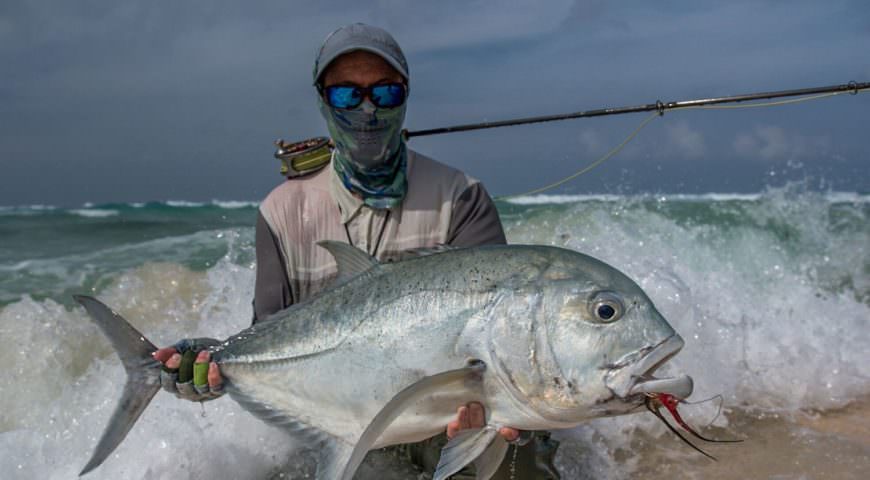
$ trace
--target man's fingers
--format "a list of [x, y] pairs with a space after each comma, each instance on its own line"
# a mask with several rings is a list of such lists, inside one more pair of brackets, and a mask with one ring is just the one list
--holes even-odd
[[[485, 425], [485, 408], [478, 402], [472, 402], [465, 406], [459, 407], [456, 419], [448, 423], [447, 428], [447, 436], [450, 440], [457, 435], [460, 431], [473, 428], [483, 428]], [[501, 427], [498, 432], [506, 441], [513, 442], [520, 438], [521, 434], [519, 430], [509, 427]]]
[[520, 435], [520, 431], [509, 427], [503, 427], [499, 429], [499, 433], [506, 441], [511, 442], [515, 441]]
[[180, 367], [182, 356], [178, 353], [173, 353], [170, 357], [165, 363], [165, 367], [172, 370], [176, 370]]
[[461, 429], [458, 420], [450, 421], [447, 426], [447, 430], [446, 434], [448, 439], [452, 439]]
[[459, 429], [462, 430], [470, 428], [469, 419], [469, 410], [467, 406], [463, 406], [458, 409], [457, 414], [457, 420], [459, 424]]
[[188, 383], [193, 380], [194, 366], [197, 357], [197, 353], [192, 350], [186, 350], [181, 356], [180, 366], [178, 372], [178, 383]]
[[208, 383], [213, 391], [219, 391], [223, 386], [223, 380], [218, 366], [216, 362], [211, 362], [209, 366], [208, 373]]
[[198, 391], [207, 391], [208, 382], [207, 379], [208, 370], [210, 369], [209, 361], [210, 359], [210, 355], [208, 351], [201, 351], [197, 354], [193, 368], [193, 382]]
[[156, 351], [152, 354], [153, 358], [159, 362], [166, 363], [171, 357], [173, 355], [177, 353], [177, 350], [173, 347], [166, 347], [160, 349]]
[[465, 428], [483, 428], [485, 425], [485, 414], [484, 407], [479, 402], [473, 402], [468, 405], [468, 426]]

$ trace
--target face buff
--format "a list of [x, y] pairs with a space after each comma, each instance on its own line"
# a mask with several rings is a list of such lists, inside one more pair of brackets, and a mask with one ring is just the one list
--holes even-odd
[[404, 104], [395, 108], [377, 108], [367, 99], [356, 109], [341, 109], [330, 107], [319, 97], [319, 108], [327, 123], [328, 129], [336, 147], [333, 158], [333, 166], [347, 189], [362, 197], [365, 204], [373, 208], [382, 209], [394, 207], [400, 204], [405, 195], [407, 187], [406, 173], [407, 161], [406, 147], [401, 135], [401, 131], [406, 109]]

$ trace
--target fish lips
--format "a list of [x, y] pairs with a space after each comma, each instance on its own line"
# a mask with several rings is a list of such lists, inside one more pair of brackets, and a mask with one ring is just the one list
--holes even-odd
[[684, 341], [680, 336], [675, 334], [655, 346], [642, 349], [626, 356], [614, 365], [609, 366], [612, 370], [606, 376], [605, 384], [615, 395], [621, 398], [627, 398], [645, 394], [666, 393], [681, 399], [689, 397], [693, 390], [693, 379], [687, 375], [671, 378], [657, 378], [652, 375], [656, 370], [679, 352], [684, 345]]

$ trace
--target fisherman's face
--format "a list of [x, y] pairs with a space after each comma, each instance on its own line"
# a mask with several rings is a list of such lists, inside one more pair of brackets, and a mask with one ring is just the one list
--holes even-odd
[[[399, 160], [397, 154], [402, 147], [401, 130], [406, 110], [405, 93], [394, 89], [395, 84], [405, 84], [404, 77], [386, 61], [378, 55], [364, 51], [355, 51], [339, 56], [329, 65], [322, 76], [322, 98], [318, 103], [332, 138], [341, 157], [347, 161], [348, 169], [352, 164], [358, 176], [365, 174], [373, 178], [386, 172], [395, 172], [396, 164], [391, 162]], [[361, 97], [359, 90], [382, 87], [395, 94], [380, 93], [375, 100], [373, 92], [363, 92]], [[330, 90], [343, 92], [334, 104], [329, 98]]]
[[333, 61], [323, 74], [323, 87], [342, 85], [353, 85], [361, 87], [368, 87], [379, 84], [396, 83], [406, 83], [401, 74], [397, 71], [378, 55], [365, 51], [354, 51], [340, 56]]

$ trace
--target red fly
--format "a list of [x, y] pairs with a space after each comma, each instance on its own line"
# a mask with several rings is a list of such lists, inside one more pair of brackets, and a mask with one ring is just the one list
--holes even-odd
[[666, 426], [684, 442], [694, 449], [712, 460], [716, 460], [716, 458], [694, 445], [666, 420], [659, 410], [661, 406], [664, 406], [679, 425], [693, 436], [704, 441], [716, 443], [734, 443], [743, 441], [741, 440], [724, 440], [712, 439], [702, 436], [689, 426], [681, 417], [676, 407], [684, 401], [672, 395], [664, 393], [653, 393], [647, 395], [645, 402], [646, 408], [659, 418]]

